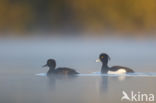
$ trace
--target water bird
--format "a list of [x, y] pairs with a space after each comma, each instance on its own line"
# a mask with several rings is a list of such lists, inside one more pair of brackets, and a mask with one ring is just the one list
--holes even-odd
[[56, 61], [53, 59], [48, 59], [47, 62], [43, 67], [49, 67], [49, 69], [47, 73], [47, 75], [55, 74], [66, 75], [71, 75], [80, 74], [78, 72], [73, 69], [65, 67], [62, 67], [56, 68]]
[[101, 73], [114, 74], [121, 74], [132, 73], [135, 72], [131, 69], [127, 67], [121, 66], [114, 66], [110, 67], [108, 66], [108, 62], [110, 59], [109, 55], [105, 53], [101, 53], [99, 56], [99, 59], [96, 60], [96, 62], [102, 62]]

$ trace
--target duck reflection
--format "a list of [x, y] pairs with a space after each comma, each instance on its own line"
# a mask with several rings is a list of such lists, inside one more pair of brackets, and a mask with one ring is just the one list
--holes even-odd
[[107, 93], [108, 89], [108, 84], [109, 80], [108, 82], [108, 76], [101, 76], [100, 88], [100, 92], [103, 93]]
[[127, 77], [123, 75], [124, 76], [101, 76], [100, 87], [100, 93], [105, 94], [107, 94], [109, 91], [109, 85], [111, 81], [123, 82], [127, 80], [125, 79], [129, 78]]
[[68, 81], [72, 79], [74, 79], [78, 76], [74, 75], [70, 75], [56, 74], [47, 74], [48, 79], [49, 83], [49, 86], [51, 90], [55, 90], [56, 89], [57, 81], [61, 81], [60, 80], [64, 81]]

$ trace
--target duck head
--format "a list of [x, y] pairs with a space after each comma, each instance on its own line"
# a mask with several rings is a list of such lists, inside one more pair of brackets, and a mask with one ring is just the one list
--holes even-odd
[[109, 55], [105, 53], [101, 53], [99, 56], [99, 59], [96, 60], [96, 62], [102, 62], [103, 64], [107, 64], [108, 63], [108, 59], [109, 61], [110, 59]]
[[51, 69], [55, 69], [56, 65], [56, 61], [53, 59], [48, 59], [47, 62], [43, 67], [49, 67]]

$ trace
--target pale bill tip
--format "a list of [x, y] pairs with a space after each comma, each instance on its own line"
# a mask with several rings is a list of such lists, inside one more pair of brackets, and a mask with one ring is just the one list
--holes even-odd
[[97, 58], [96, 62], [100, 62], [99, 58], [98, 60]]

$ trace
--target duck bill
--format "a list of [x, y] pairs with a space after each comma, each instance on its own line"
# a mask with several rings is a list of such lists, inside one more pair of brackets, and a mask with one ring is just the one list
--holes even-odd
[[46, 64], [42, 66], [42, 68], [47, 67], [47, 64]]
[[100, 59], [97, 59], [96, 62], [100, 62]]

